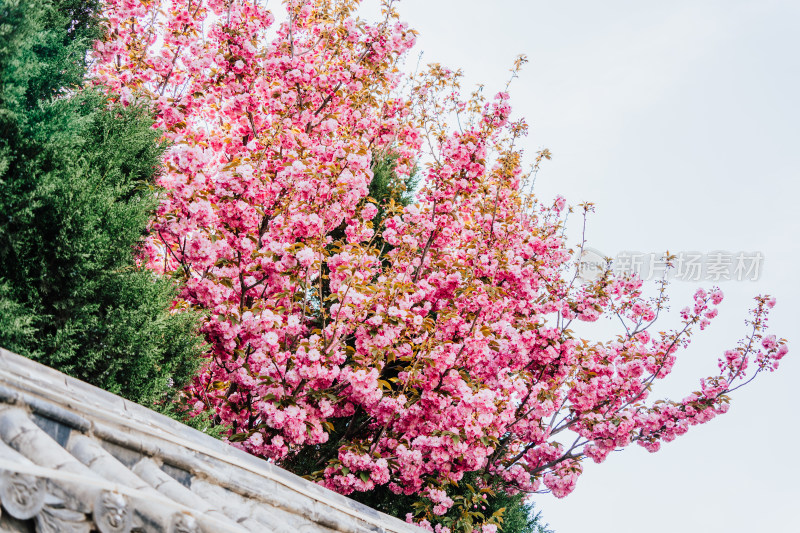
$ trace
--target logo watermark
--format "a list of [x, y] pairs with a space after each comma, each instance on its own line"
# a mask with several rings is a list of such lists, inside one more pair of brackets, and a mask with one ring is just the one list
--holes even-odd
[[758, 281], [763, 269], [764, 257], [763, 252], [753, 251], [741, 251], [737, 252], [721, 251], [706, 252], [688, 251], [673, 253], [669, 262], [663, 252], [653, 253], [634, 251], [621, 251], [613, 258], [593, 248], [585, 247], [579, 257], [578, 276], [581, 280], [590, 281], [598, 280], [609, 267], [616, 277], [636, 275], [643, 280], [663, 279], [694, 282], [749, 281]]

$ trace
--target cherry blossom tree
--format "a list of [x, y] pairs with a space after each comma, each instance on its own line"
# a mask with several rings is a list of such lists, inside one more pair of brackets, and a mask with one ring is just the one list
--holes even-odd
[[[107, 0], [107, 35], [95, 45], [93, 77], [123, 103], [150, 101], [169, 148], [159, 185], [166, 190], [151, 226], [145, 261], [156, 272], [180, 277], [184, 286], [177, 306], [204, 309], [208, 360], [189, 391], [197, 411], [212, 411], [236, 446], [289, 467], [305, 465], [302, 473], [343, 494], [385, 487], [396, 493], [423, 495], [429, 504], [417, 517], [432, 520], [454, 504], [444, 488], [475, 472], [481, 484], [530, 493], [547, 490], [561, 498], [573, 490], [585, 457], [601, 463], [611, 451], [636, 443], [650, 451], [728, 410], [729, 394], [765, 370], [774, 370], [787, 351], [786, 341], [764, 333], [773, 298], [758, 297], [744, 339], [720, 358], [719, 371], [680, 401], [655, 401], [648, 396], [654, 382], [667, 376], [693, 333], [708, 326], [724, 296], [718, 288], [697, 291], [678, 328], [656, 333], [653, 326], [666, 307], [666, 281], [650, 299], [636, 278], [615, 277], [609, 268], [593, 281], [581, 280], [564, 234], [566, 202], [541, 203], [528, 188], [547, 151], [536, 153], [532, 168], [525, 167], [519, 141], [528, 133], [524, 120], [512, 120], [507, 90], [487, 100], [481, 91], [463, 97], [458, 74], [438, 65], [404, 79], [400, 69], [416, 38], [388, 0], [381, 19], [371, 24], [358, 18], [356, 0], [288, 1], [282, 24], [257, 0]], [[399, 183], [420, 167], [421, 187], [411, 205], [368, 196], [374, 162], [390, 157]], [[619, 336], [605, 340], [580, 338], [574, 324], [611, 316], [620, 326]], [[585, 220], [591, 204], [578, 207]]]

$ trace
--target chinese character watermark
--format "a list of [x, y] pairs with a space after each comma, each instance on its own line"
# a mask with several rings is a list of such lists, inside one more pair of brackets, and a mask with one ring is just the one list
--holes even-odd
[[587, 247], [583, 249], [578, 261], [578, 277], [586, 281], [596, 281], [606, 270], [610, 270], [617, 277], [635, 275], [644, 281], [664, 278], [671, 280], [697, 282], [709, 281], [713, 282], [730, 281], [757, 281], [763, 271], [764, 255], [759, 251], [745, 252], [714, 251], [706, 253], [695, 251], [685, 251], [671, 254], [669, 262], [663, 253], [649, 253], [634, 251], [621, 251], [614, 257], [610, 257], [595, 249]]

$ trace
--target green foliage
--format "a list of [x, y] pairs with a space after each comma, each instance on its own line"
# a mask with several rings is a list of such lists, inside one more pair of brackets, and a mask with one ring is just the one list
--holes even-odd
[[418, 519], [426, 518], [432, 525], [440, 524], [450, 528], [454, 533], [469, 532], [482, 523], [492, 523], [498, 526], [498, 531], [505, 533], [553, 533], [543, 521], [540, 512], [534, 512], [534, 506], [524, 502], [524, 494], [511, 495], [502, 491], [489, 488], [479, 489], [476, 484], [477, 473], [466, 474], [459, 483], [445, 488], [448, 495], [455, 503], [445, 515], [437, 516], [431, 512], [432, 504], [426, 497], [415, 495], [399, 495], [392, 493], [385, 485], [367, 493], [353, 493], [350, 497], [385, 513], [404, 519], [407, 513], [411, 513]]
[[535, 513], [533, 503], [527, 504], [523, 501], [524, 494], [511, 495], [498, 491], [489, 501], [489, 508], [495, 510], [503, 508], [501, 528], [502, 533], [553, 533], [548, 524], [544, 522], [541, 516], [541, 511]]
[[156, 202], [152, 184], [164, 147], [159, 144], [148, 111], [133, 107], [108, 109], [103, 95], [79, 87], [85, 71], [84, 57], [97, 30], [92, 10], [96, 3], [76, 0], [0, 0], [0, 199], [0, 345], [141, 404], [177, 416], [172, 400], [193, 375], [200, 362], [201, 347], [194, 314], [168, 312], [176, 292], [171, 280], [160, 279], [136, 264], [135, 255]]
[[38, 107], [41, 102], [69, 93], [81, 84], [84, 75], [86, 54], [93, 40], [100, 35], [99, 27], [93, 17], [100, 0], [0, 0], [0, 81], [0, 106], [2, 110], [0, 121], [4, 135], [11, 136], [20, 127], [26, 127], [28, 116], [23, 112]]
[[380, 154], [374, 154], [371, 169], [374, 174], [369, 186], [369, 196], [377, 201], [378, 213], [373, 221], [377, 229], [386, 215], [388, 206], [393, 202], [398, 206], [406, 207], [414, 201], [414, 194], [419, 182], [419, 177], [416, 171], [412, 171], [410, 176], [402, 180], [395, 174], [394, 170], [398, 156], [392, 154], [384, 156]]

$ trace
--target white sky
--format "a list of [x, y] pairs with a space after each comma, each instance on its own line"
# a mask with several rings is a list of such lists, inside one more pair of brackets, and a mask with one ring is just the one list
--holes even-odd
[[[714, 373], [718, 356], [744, 333], [743, 321], [753, 295], [766, 292], [779, 297], [772, 321], [773, 332], [794, 342], [798, 319], [800, 248], [795, 242], [800, 226], [795, 214], [800, 178], [800, 2], [787, 0], [553, 1], [402, 0], [399, 7], [404, 19], [420, 32], [418, 49], [425, 51], [424, 60], [464, 69], [469, 84], [484, 82], [492, 93], [502, 87], [515, 54], [527, 53], [531, 61], [512, 87], [512, 105], [531, 125], [530, 152], [548, 146], [555, 156], [538, 175], [539, 196], [565, 195], [572, 205], [588, 199], [599, 206], [589, 225], [589, 244], [612, 256], [621, 251], [760, 251], [765, 255], [764, 274], [758, 282], [727, 282], [721, 285], [727, 296], [719, 317], [694, 343], [660, 391], [677, 399], [697, 387], [697, 378]], [[536, 504], [557, 533], [700, 532], [800, 532], [800, 522], [794, 509], [800, 499], [800, 461], [798, 453], [800, 416], [792, 404], [800, 371], [796, 344], [792, 344], [779, 372], [766, 375], [735, 395], [731, 412], [665, 446], [653, 456], [637, 446], [617, 454], [598, 467], [589, 462], [575, 492], [562, 501], [549, 495], [537, 497]], [[674, 308], [680, 309], [700, 283], [676, 282], [672, 287]]]

